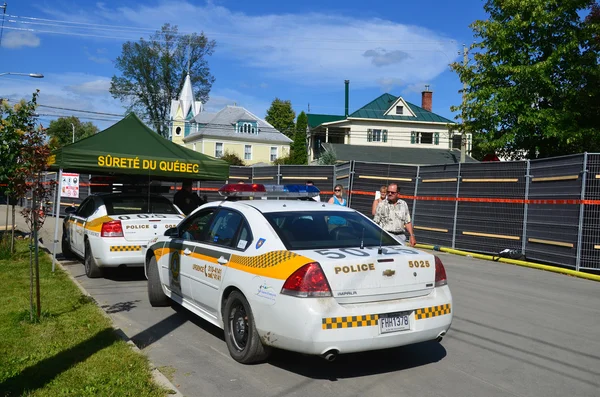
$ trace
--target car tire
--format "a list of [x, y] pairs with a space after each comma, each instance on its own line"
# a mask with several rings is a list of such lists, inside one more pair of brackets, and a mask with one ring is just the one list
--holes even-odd
[[264, 346], [257, 332], [252, 312], [249, 303], [242, 293], [238, 291], [233, 291], [229, 296], [225, 304], [223, 315], [225, 340], [231, 356], [235, 361], [245, 364], [250, 364], [266, 360], [269, 356], [272, 350], [270, 346]]
[[102, 276], [102, 270], [97, 266], [95, 261], [93, 257], [92, 251], [88, 239], [85, 242], [85, 247], [84, 262], [85, 272], [88, 278], [98, 278]]
[[63, 233], [61, 241], [61, 250], [62, 254], [65, 259], [73, 259], [76, 257], [75, 256], [70, 247], [70, 244], [68, 240], [68, 236], [65, 230], [63, 230]]
[[158, 265], [155, 256], [152, 256], [148, 265], [147, 274], [148, 280], [148, 284], [147, 288], [149, 301], [152, 307], [162, 307], [170, 305], [169, 298], [165, 294], [163, 290], [162, 285], [159, 274]]

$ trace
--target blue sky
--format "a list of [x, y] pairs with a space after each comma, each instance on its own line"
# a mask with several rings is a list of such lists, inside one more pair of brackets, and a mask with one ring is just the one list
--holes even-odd
[[215, 52], [209, 59], [210, 70], [216, 78], [205, 110], [216, 111], [228, 104], [239, 104], [262, 118], [274, 97], [291, 100], [297, 113], [310, 107], [311, 113], [344, 114], [344, 79], [350, 80], [350, 112], [357, 109], [383, 93], [403, 96], [408, 101], [420, 105], [422, 90], [427, 83], [433, 92], [433, 112], [449, 118], [454, 118], [449, 106], [459, 104], [461, 85], [456, 75], [449, 70], [448, 64], [460, 58], [457, 51], [474, 40], [469, 23], [486, 17], [481, 0], [410, 2], [370, 2], [351, 0], [256, 1], [222, 0], [205, 1], [159, 0], [136, 1], [130, 0], [95, 2], [58, 0], [48, 1], [8, 0], [0, 53], [0, 72], [43, 73], [45, 79], [8, 75], [0, 76], [0, 97], [12, 99], [29, 98], [36, 88], [40, 88], [40, 121], [45, 124], [59, 115], [77, 115], [84, 121], [92, 121], [103, 130], [119, 118], [102, 114], [80, 113], [55, 108], [76, 109], [109, 114], [122, 114], [124, 110], [120, 102], [112, 98], [108, 91], [111, 76], [118, 72], [113, 63], [125, 41], [146, 37], [167, 22], [177, 25], [182, 33], [203, 31], [218, 43]]

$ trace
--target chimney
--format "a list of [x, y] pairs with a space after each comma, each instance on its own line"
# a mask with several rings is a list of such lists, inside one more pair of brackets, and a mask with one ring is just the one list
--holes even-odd
[[432, 111], [432, 93], [429, 89], [429, 85], [425, 85], [425, 89], [422, 93], [422, 108], [430, 112]]
[[345, 117], [347, 118], [349, 114], [349, 80], [345, 80]]

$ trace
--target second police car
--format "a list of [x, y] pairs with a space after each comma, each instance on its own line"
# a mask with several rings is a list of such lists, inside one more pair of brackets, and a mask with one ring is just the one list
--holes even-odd
[[96, 194], [88, 196], [79, 207], [70, 207], [66, 208], [67, 216], [63, 219], [62, 252], [65, 257], [77, 256], [83, 259], [86, 275], [91, 278], [100, 277], [104, 267], [133, 266], [144, 266], [143, 248], [151, 238], [164, 234], [165, 230], [175, 227], [184, 217], [180, 210], [166, 198], [159, 195], [114, 193], [112, 194]]
[[[154, 306], [168, 305], [170, 299], [179, 303], [200, 317], [223, 329], [230, 354], [237, 362], [250, 363], [266, 359], [272, 347], [333, 359], [339, 354], [389, 348], [431, 340], [441, 340], [450, 327], [452, 320], [452, 299], [443, 264], [438, 257], [405, 246], [362, 214], [349, 208], [311, 201], [261, 200], [259, 196], [268, 194], [264, 185], [225, 185], [220, 191], [228, 200], [203, 205], [165, 235], [151, 240], [146, 253], [149, 301]], [[230, 200], [245, 194], [254, 194], [254, 200]]]

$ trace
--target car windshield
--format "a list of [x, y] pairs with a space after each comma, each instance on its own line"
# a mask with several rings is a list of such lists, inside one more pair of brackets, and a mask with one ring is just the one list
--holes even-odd
[[273, 227], [283, 242], [289, 250], [316, 249], [355, 247], [366, 246], [364, 247], [399, 245], [398, 241], [382, 231], [379, 227], [358, 213], [345, 211], [296, 211], [294, 212], [283, 212], [265, 213], [264, 215]]
[[138, 214], [148, 213], [163, 214], [179, 214], [179, 213], [170, 201], [164, 197], [156, 196], [108, 196], [102, 198], [106, 208], [107, 215]]

